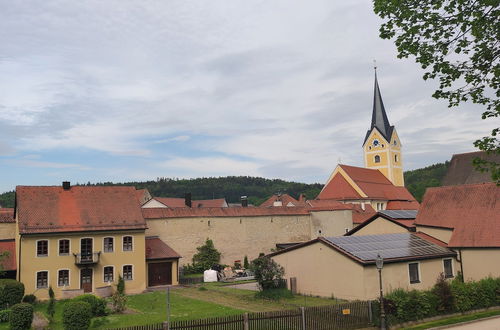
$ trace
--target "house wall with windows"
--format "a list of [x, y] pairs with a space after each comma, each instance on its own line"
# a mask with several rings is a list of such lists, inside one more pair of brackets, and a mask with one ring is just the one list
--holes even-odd
[[[25, 294], [34, 294], [41, 299], [48, 299], [48, 286], [52, 286], [57, 299], [63, 298], [63, 290], [81, 290], [82, 269], [92, 269], [91, 280], [91, 292], [95, 293], [97, 288], [117, 284], [119, 274], [125, 278], [126, 293], [141, 293], [146, 287], [145, 235], [143, 231], [119, 231], [37, 234], [17, 236], [16, 244], [19, 256], [18, 261], [18, 280], [25, 284]], [[92, 238], [92, 252], [100, 252], [97, 263], [93, 265], [75, 265], [75, 255], [81, 252], [81, 240], [87, 238]], [[107, 249], [104, 248], [104, 238], [113, 238], [112, 251], [108, 242]], [[67, 276], [67, 281], [59, 280], [59, 274], [63, 277]], [[124, 250], [123, 238], [126, 238], [126, 245]], [[104, 272], [105, 267], [113, 267], [106, 269], [106, 279]], [[132, 238], [131, 250], [129, 243]], [[46, 251], [43, 245], [47, 244]]]

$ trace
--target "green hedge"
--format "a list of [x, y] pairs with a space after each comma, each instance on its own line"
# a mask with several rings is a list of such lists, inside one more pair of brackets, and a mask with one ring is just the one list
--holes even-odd
[[4, 310], [0, 310], [0, 323], [8, 322], [9, 321], [10, 311], [11, 313], [10, 309], [6, 309]]
[[[388, 324], [396, 324], [405, 322], [418, 320], [434, 316], [457, 312], [461, 312], [500, 305], [500, 278], [486, 278], [479, 281], [463, 282], [459, 279], [455, 279], [451, 281], [440, 278], [434, 287], [429, 290], [423, 291], [398, 289], [385, 295], [384, 304], [384, 308], [386, 312]], [[374, 308], [373, 313], [376, 319], [376, 323], [379, 323], [380, 308], [378, 300], [373, 303]]]
[[64, 329], [69, 330], [85, 330], [89, 328], [91, 322], [92, 316], [92, 311], [91, 306], [89, 303], [82, 301], [70, 301], [64, 305], [63, 314], [63, 321]]
[[31, 329], [33, 318], [33, 314], [34, 310], [32, 305], [27, 303], [20, 303], [13, 306], [12, 307], [10, 315], [10, 330], [20, 330]]
[[4, 309], [19, 303], [21, 302], [24, 295], [24, 291], [25, 289], [22, 283], [12, 279], [0, 279], [0, 309]]
[[106, 301], [103, 299], [98, 297], [91, 294], [85, 294], [80, 296], [79, 296], [72, 299], [74, 301], [81, 301], [88, 302], [91, 307], [93, 317], [94, 316], [102, 316], [106, 315]]

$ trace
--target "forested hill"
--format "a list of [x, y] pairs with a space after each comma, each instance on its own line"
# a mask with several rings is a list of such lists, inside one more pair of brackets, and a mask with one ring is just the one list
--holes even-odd
[[[183, 197], [186, 192], [192, 192], [192, 199], [208, 199], [225, 197], [229, 203], [236, 203], [240, 201], [240, 196], [247, 195], [251, 204], [258, 205], [273, 194], [280, 192], [289, 194], [297, 199], [301, 192], [309, 199], [316, 198], [324, 184], [307, 184], [274, 179], [274, 180], [257, 177], [239, 176], [228, 176], [230, 177], [185, 179], [158, 178], [154, 181], [117, 183], [99, 183], [95, 185], [129, 185], [134, 186], [138, 189], [147, 188], [154, 197]], [[449, 162], [432, 165], [421, 169], [404, 172], [405, 183], [410, 192], [420, 201], [427, 187], [439, 186], [448, 166]], [[14, 207], [14, 192], [7, 192], [0, 195], [0, 207]]]

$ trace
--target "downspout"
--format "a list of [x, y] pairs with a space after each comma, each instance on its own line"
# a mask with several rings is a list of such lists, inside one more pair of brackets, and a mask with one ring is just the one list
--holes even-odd
[[19, 246], [18, 261], [19, 259], [18, 265], [17, 274], [16, 276], [19, 282], [21, 282], [21, 265], [22, 261], [21, 254], [22, 248], [21, 250], [22, 244], [22, 235], [19, 235]]
[[463, 264], [461, 250], [462, 249], [458, 249], [460, 258], [460, 265], [462, 278], [462, 282], [464, 282], [465, 277], [464, 275]]

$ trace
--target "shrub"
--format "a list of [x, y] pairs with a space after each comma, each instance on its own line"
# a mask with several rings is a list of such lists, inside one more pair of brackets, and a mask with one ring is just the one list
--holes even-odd
[[10, 322], [10, 330], [21, 330], [30, 329], [33, 319], [33, 305], [26, 303], [20, 303], [13, 306], [12, 307], [9, 320]]
[[436, 297], [437, 301], [437, 309], [438, 313], [450, 313], [454, 310], [455, 304], [455, 298], [452, 291], [450, 283], [446, 281], [445, 277], [443, 273], [441, 273], [434, 287], [433, 287], [432, 291]]
[[48, 289], [49, 297], [49, 303], [47, 307], [47, 312], [51, 321], [53, 320], [53, 317], [55, 313], [55, 297], [54, 292], [51, 286], [49, 286], [49, 291]]
[[125, 282], [121, 275], [119, 275], [117, 286], [117, 290], [119, 294], [124, 295], [125, 291]]
[[69, 330], [85, 330], [89, 328], [91, 322], [92, 316], [92, 309], [90, 304], [84, 301], [70, 301], [64, 305], [63, 314], [63, 321], [64, 329]]
[[213, 241], [207, 238], [205, 244], [196, 248], [198, 252], [192, 257], [193, 268], [195, 268], [201, 272], [212, 268], [213, 265], [219, 264], [220, 260], [221, 254], [215, 247]]
[[73, 301], [83, 301], [88, 303], [91, 307], [92, 315], [95, 316], [102, 316], [106, 315], [106, 301], [103, 299], [98, 297], [91, 294], [84, 294], [73, 299]]
[[395, 312], [393, 315], [397, 322], [404, 322], [421, 319], [427, 317], [433, 316], [437, 313], [436, 309], [437, 301], [436, 297], [432, 292], [426, 291], [418, 291], [416, 290], [406, 291], [402, 289], [398, 289], [387, 295], [387, 299], [393, 301], [396, 307]]
[[8, 309], [4, 309], [6, 310], [0, 310], [0, 323], [8, 322], [9, 321], [10, 313], [11, 311]]
[[33, 294], [28, 294], [23, 297], [22, 302], [33, 304], [35, 304], [37, 300], [36, 296]]
[[126, 306], [127, 298], [124, 294], [121, 294], [117, 291], [115, 291], [112, 296], [111, 298], [112, 298], [113, 309], [115, 313], [120, 313], [124, 311]]
[[256, 281], [258, 282], [261, 289], [262, 290], [282, 288], [284, 282], [282, 278], [284, 274], [284, 269], [280, 265], [270, 258], [266, 257], [260, 257], [252, 261], [251, 270], [254, 272]]
[[9, 308], [7, 307], [12, 306], [21, 302], [24, 295], [24, 291], [25, 289], [22, 283], [12, 279], [0, 279], [0, 309]]
[[249, 268], [249, 263], [248, 258], [245, 254], [243, 266], [246, 270], [247, 269]]

